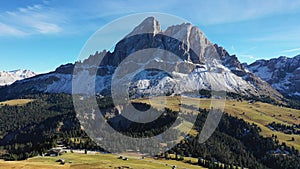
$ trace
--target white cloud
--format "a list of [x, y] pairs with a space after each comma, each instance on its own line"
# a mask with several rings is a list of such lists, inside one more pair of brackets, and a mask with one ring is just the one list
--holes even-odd
[[197, 25], [204, 25], [230, 23], [260, 18], [283, 13], [289, 13], [300, 10], [300, 1], [292, 1], [288, 3], [284, 0], [267, 0], [263, 1], [259, 0], [245, 0], [242, 2], [239, 0], [226, 1], [222, 0], [203, 1], [181, 0], [169, 0], [163, 1], [159, 0], [155, 0], [147, 2], [135, 0], [123, 1], [119, 0], [113, 1], [104, 1], [92, 0], [87, 3], [81, 0], [77, 1], [62, 1], [58, 3], [58, 1], [49, 1], [43, 0], [40, 4], [36, 4], [18, 7], [12, 11], [0, 12], [0, 22], [28, 34], [47, 34], [61, 32], [68, 32], [77, 31], [76, 33], [89, 30], [94, 30], [102, 26], [108, 22], [119, 17], [130, 13], [151, 12], [156, 11], [173, 14], [184, 18]]
[[22, 36], [26, 35], [26, 33], [22, 31], [8, 25], [4, 24], [0, 22], [0, 36]]
[[241, 59], [243, 60], [247, 60], [248, 63], [248, 60], [254, 60], [257, 58], [253, 55], [249, 53], [251, 53], [258, 47], [254, 46], [252, 47], [251, 47], [247, 49], [242, 52], [235, 51], [236, 55]]
[[236, 50], [234, 46], [232, 44], [231, 49], [234, 53]]
[[196, 23], [205, 25], [214, 24], [230, 23], [235, 22], [260, 18], [275, 14], [288, 13], [300, 10], [300, 1], [289, 1], [288, 3], [284, 0], [243, 0], [245, 1], [235, 0], [228, 1], [220, 0], [203, 1], [185, 0], [186, 1], [178, 0], [167, 0], [163, 1], [159, 0], [147, 1], [130, 0], [126, 1], [119, 0], [111, 1], [103, 1], [91, 0], [88, 5], [83, 5], [84, 1], [76, 1], [76, 3], [82, 6], [87, 9], [91, 13], [98, 13], [98, 16], [105, 16], [105, 14], [121, 13], [136, 12], [151, 12], [156, 11], [170, 13], [178, 16], [183, 17]]
[[252, 59], [252, 60], [256, 58], [252, 55], [247, 55], [241, 54], [237, 56], [246, 58], [251, 59]]
[[35, 22], [37, 23], [34, 23], [33, 27], [36, 28], [37, 31], [43, 34], [54, 33], [56, 33], [61, 32], [62, 28], [55, 24], [51, 23], [39, 22]]
[[[298, 42], [300, 38], [300, 27], [298, 26], [286, 26], [284, 30], [277, 31], [275, 30], [270, 31], [270, 33], [266, 33], [266, 35], [257, 37], [255, 38], [249, 39], [249, 41], [258, 42], [271, 42], [275, 41], [280, 42], [278, 41], [287, 42], [296, 41]], [[275, 32], [277, 33], [274, 33]]]
[[290, 49], [281, 51], [281, 53], [289, 53], [296, 52], [300, 51], [300, 48], [292, 48], [294, 49]]
[[19, 11], [22, 12], [27, 12], [35, 10], [40, 10], [42, 7], [42, 5], [36, 4], [37, 5], [28, 6], [25, 8], [20, 7], [22, 8], [18, 8]]
[[[296, 11], [300, 9], [300, 1], [289, 1], [288, 3], [284, 0], [263, 0], [265, 1], [257, 0], [246, 0], [242, 1], [238, 0], [227, 1], [221, 0], [214, 0], [207, 2], [197, 5], [187, 5], [191, 11], [198, 11], [193, 13], [189, 13], [191, 18], [197, 18], [201, 24], [207, 25], [212, 24], [217, 24], [237, 22], [242, 21], [255, 19], [262, 18], [268, 16], [280, 14], [284, 13], [288, 13]], [[186, 3], [191, 1], [187, 0]]]
[[16, 36], [20, 36], [38, 34], [46, 34], [57, 33], [63, 31], [63, 28], [59, 24], [63, 23], [63, 19], [62, 15], [55, 12], [51, 8], [47, 7], [42, 4], [35, 4], [33, 5], [24, 7], [20, 7], [13, 11], [7, 11], [0, 14], [0, 22], [3, 22], [0, 26], [1, 30], [0, 31], [0, 36], [10, 36], [8, 35]]

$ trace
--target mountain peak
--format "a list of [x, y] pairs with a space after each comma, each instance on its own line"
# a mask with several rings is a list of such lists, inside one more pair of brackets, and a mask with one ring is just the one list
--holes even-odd
[[148, 17], [145, 19], [136, 27], [134, 29], [131, 33], [127, 35], [127, 37], [139, 34], [148, 33], [153, 33], [155, 35], [161, 32], [160, 24], [159, 23], [156, 19], [155, 17], [151, 16], [152, 17]]
[[29, 70], [19, 69], [11, 71], [1, 71], [0, 74], [0, 86], [9, 85], [13, 83], [18, 80], [22, 80], [23, 79], [32, 77], [37, 75], [37, 74]]
[[299, 55], [291, 58], [285, 56], [281, 56], [277, 58], [273, 58], [269, 60], [260, 60], [256, 61], [248, 66], [247, 68], [261, 78], [270, 84], [276, 89], [284, 95], [288, 97], [296, 98], [300, 98], [300, 88], [299, 90], [300, 83], [299, 78], [300, 80], [299, 72], [300, 74], [300, 59]]
[[30, 70], [24, 69], [15, 69], [17, 70], [8, 71], [11, 73], [21, 73], [19, 74], [24, 73], [35, 73]]
[[[114, 72], [122, 61], [129, 69], [128, 73], [139, 65], [145, 68], [154, 64], [158, 66], [167, 66], [174, 67], [172, 74], [172, 78], [162, 73], [158, 73], [153, 70], [147, 72], [130, 82], [130, 90], [133, 97], [146, 96], [150, 94], [158, 94], [167, 93], [171, 91], [179, 93], [184, 92], [198, 91], [201, 89], [210, 90], [214, 86], [220, 86], [228, 91], [246, 95], [262, 95], [271, 96], [275, 98], [282, 96], [268, 84], [253, 74], [245, 70], [238, 60], [236, 56], [230, 56], [226, 50], [210, 42], [199, 28], [189, 23], [185, 23], [171, 26], [162, 32], [159, 22], [153, 17], [148, 17], [135, 27], [134, 30], [116, 44], [114, 51], [101, 54], [97, 53], [92, 55], [80, 65], [75, 72], [75, 82], [82, 83], [84, 78], [85, 83], [84, 88], [80, 87], [74, 91], [77, 93], [86, 93], [86, 85], [95, 89], [88, 89], [88, 91], [94, 90], [103, 95], [110, 95], [112, 82], [111, 80]], [[0, 88], [0, 94], [4, 96], [12, 93], [16, 96], [37, 92], [58, 93], [72, 93], [72, 76], [74, 65], [68, 64], [57, 68], [56, 71], [14, 84], [6, 88]], [[157, 49], [171, 52], [180, 58], [181, 62], [170, 60], [168, 52], [153, 52], [156, 58], [150, 60], [142, 56], [130, 62], [123, 62], [125, 58], [134, 53], [144, 49]], [[132, 73], [117, 79], [117, 84], [127, 85], [127, 79], [132, 79]], [[95, 61], [103, 57], [102, 61], [100, 65], [94, 65]], [[93, 77], [96, 66], [98, 66], [97, 71], [96, 82]], [[180, 70], [192, 70], [189, 74]], [[97, 84], [97, 88], [93, 88], [93, 83]], [[219, 87], [217, 90], [224, 90]]]

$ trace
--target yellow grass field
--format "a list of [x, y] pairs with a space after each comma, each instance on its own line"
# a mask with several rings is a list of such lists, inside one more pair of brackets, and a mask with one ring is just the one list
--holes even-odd
[[[236, 100], [226, 100], [225, 105], [224, 111], [229, 114], [236, 117], [241, 118], [250, 123], [254, 123], [258, 125], [262, 130], [261, 134], [264, 136], [269, 137], [273, 134], [277, 136], [280, 142], [285, 142], [288, 146], [293, 146], [300, 151], [300, 135], [290, 135], [279, 132], [274, 132], [265, 125], [274, 122], [291, 125], [294, 124], [300, 124], [300, 110], [293, 109], [260, 102], [250, 103], [246, 101], [240, 102]], [[196, 107], [206, 108], [209, 109], [212, 107], [217, 107], [220, 105], [212, 105], [210, 99], [184, 97], [176, 96], [171, 97], [156, 97], [152, 99], [147, 99], [133, 100], [133, 102], [141, 102], [150, 104], [155, 107], [160, 109], [165, 107], [165, 106], [177, 112], [180, 108], [180, 104], [182, 103]], [[190, 111], [184, 108], [183, 107], [182, 111]], [[295, 141], [291, 141], [292, 137], [294, 137]]]
[[2, 102], [0, 102], [0, 106], [6, 105], [13, 106], [17, 105], [20, 106], [28, 103], [34, 101], [31, 99], [17, 99], [13, 100], [10, 100]]
[[[33, 158], [23, 161], [16, 161], [10, 162], [0, 161], [0, 168], [7, 169], [54, 169], [52, 168], [61, 169], [110, 169], [119, 168], [142, 169], [171, 169], [174, 164], [178, 168], [195, 169], [203, 169], [205, 168], [195, 165], [193, 165], [178, 161], [172, 160], [156, 160], [152, 158], [146, 158], [142, 159], [138, 156], [125, 156], [128, 158], [128, 162], [121, 159], [118, 159], [119, 155], [111, 154], [101, 154], [91, 155], [72, 153], [68, 153], [58, 157], [37, 157]], [[64, 166], [55, 161], [61, 158], [64, 158], [66, 163]]]

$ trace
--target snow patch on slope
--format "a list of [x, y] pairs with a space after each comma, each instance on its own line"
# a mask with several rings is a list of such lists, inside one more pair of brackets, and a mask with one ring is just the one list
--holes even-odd
[[18, 80], [23, 80], [23, 79], [32, 77], [37, 75], [37, 74], [29, 70], [25, 70], [19, 69], [18, 70], [10, 71], [0, 71], [0, 86], [9, 85], [13, 83]]

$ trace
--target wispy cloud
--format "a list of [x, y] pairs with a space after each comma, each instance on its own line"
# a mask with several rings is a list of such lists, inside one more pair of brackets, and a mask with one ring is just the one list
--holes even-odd
[[29, 12], [34, 10], [38, 10], [42, 9], [42, 5], [36, 4], [37, 5], [28, 6], [24, 8], [22, 7], [21, 7], [17, 9], [21, 12]]
[[61, 32], [62, 30], [63, 29], [59, 26], [53, 23], [41, 22], [35, 22], [37, 23], [33, 23], [33, 27], [40, 33], [44, 34], [53, 33]]
[[41, 4], [28, 5], [30, 6], [16, 8], [16, 9], [11, 11], [7, 11], [0, 13], [0, 36], [19, 36], [39, 34], [48, 34], [61, 32], [64, 29], [58, 24], [62, 24], [62, 17], [49, 8]]
[[300, 51], [300, 48], [292, 48], [294, 49], [290, 49], [281, 51], [281, 53], [289, 53], [296, 52]]
[[273, 31], [277, 33], [275, 34], [271, 34], [254, 38], [249, 39], [249, 41], [260, 42], [264, 42], [277, 41], [298, 41], [300, 37], [300, 32], [298, 28], [290, 28], [290, 30], [280, 31]]
[[[12, 10], [0, 12], [0, 22], [11, 28], [12, 29], [5, 29], [7, 32], [2, 31], [2, 36], [6, 34], [19, 36], [21, 34], [19, 33], [12, 34], [9, 30], [13, 30], [23, 32], [28, 35], [35, 34], [48, 34], [62, 32], [81, 30], [86, 30], [87, 26], [96, 27], [102, 26], [108, 22], [120, 16], [131, 13], [150, 12], [156, 11], [173, 14], [187, 19], [191, 22], [197, 25], [210, 25], [236, 22], [261, 18], [278, 14], [292, 12], [300, 10], [300, 1], [292, 1], [288, 3], [284, 0], [267, 0], [263, 1], [257, 0], [246, 0], [241, 3], [239, 0], [233, 0], [229, 2], [222, 0], [216, 0], [201, 2], [202, 1], [197, 2], [190, 0], [167, 0], [162, 2], [161, 0], [155, 0], [147, 2], [143, 2], [136, 0], [132, 0], [124, 1], [120, 0], [112, 1], [106, 1], [90, 0], [88, 4], [84, 1], [80, 0], [78, 1], [63, 1], [56, 3], [59, 1], [42, 1], [36, 4], [32, 4], [23, 6], [19, 6]], [[265, 40], [261, 38], [255, 40]]]
[[233, 54], [234, 52], [237, 56], [238, 57], [243, 60], [246, 60], [248, 62], [250, 60], [254, 60], [257, 58], [252, 54], [249, 53], [253, 52], [253, 50], [257, 48], [256, 46], [252, 47], [251, 47], [247, 49], [242, 52], [238, 52], [234, 47], [234, 46], [231, 47]]
[[0, 36], [22, 36], [26, 35], [26, 33], [20, 30], [18, 30], [18, 29], [2, 23], [0, 21]]
[[256, 58], [252, 55], [239, 54], [238, 57], [245, 57], [243, 58], [254, 60]]
[[242, 2], [238, 0], [231, 0], [230, 2], [222, 0], [218, 0], [206, 1], [201, 3], [197, 5], [194, 5], [194, 1], [186, 0], [181, 2], [189, 5], [181, 5], [185, 8], [189, 8], [189, 10], [183, 9], [186, 11], [198, 11], [192, 13], [185, 12], [187, 13], [183, 15], [189, 15], [190, 18], [197, 18], [199, 23], [204, 25], [230, 23], [261, 18], [269, 16], [276, 15], [284, 13], [288, 13], [296, 11], [300, 9], [300, 1], [291, 1], [288, 3], [284, 0], [266, 0], [262, 1], [258, 0], [245, 0]]
[[94, 7], [88, 9], [94, 12], [101, 8], [102, 14], [108, 13], [133, 12], [142, 12], [157, 11], [169, 13], [177, 15], [185, 18], [190, 20], [195, 23], [204, 25], [217, 24], [229, 23], [260, 18], [279, 14], [292, 12], [300, 10], [300, 1], [292, 1], [288, 3], [284, 0], [245, 0], [242, 2], [239, 0], [231, 0], [230, 2], [222, 0], [201, 1], [197, 2], [193, 0], [167, 0], [163, 1], [159, 0], [155, 0], [146, 2], [142, 1], [135, 0], [121, 1], [123, 0], [107, 1], [99, 1], [91, 0], [89, 4]]
[[231, 50], [235, 52], [236, 50], [234, 46], [232, 44], [231, 49]]

